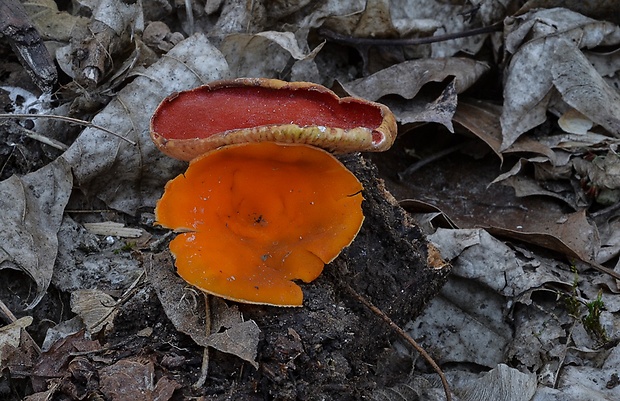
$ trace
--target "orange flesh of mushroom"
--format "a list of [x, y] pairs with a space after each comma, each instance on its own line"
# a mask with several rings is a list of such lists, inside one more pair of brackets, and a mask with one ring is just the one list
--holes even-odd
[[[318, 126], [352, 129], [358, 127], [379, 127], [383, 118], [377, 108], [355, 99], [343, 103], [327, 93], [316, 91], [289, 90], [287, 97], [281, 89], [254, 87], [231, 87], [221, 91], [197, 90], [186, 92], [182, 96], [170, 98], [165, 108], [160, 108], [158, 117], [153, 128], [155, 132], [165, 132], [168, 139], [188, 139], [213, 135], [233, 129], [253, 128], [259, 126], [295, 124], [301, 127]], [[260, 99], [253, 102], [249, 104], [247, 99]]]
[[178, 272], [186, 281], [206, 292], [235, 301], [283, 306], [301, 306], [303, 297], [300, 287], [292, 281], [299, 279], [309, 283], [320, 275], [325, 263], [331, 262], [356, 236], [363, 222], [361, 184], [340, 162], [327, 152], [307, 145], [281, 144], [270, 142], [261, 142], [222, 147], [192, 161], [186, 173], [169, 182], [155, 212], [159, 224], [182, 232], [169, 245], [175, 258]]

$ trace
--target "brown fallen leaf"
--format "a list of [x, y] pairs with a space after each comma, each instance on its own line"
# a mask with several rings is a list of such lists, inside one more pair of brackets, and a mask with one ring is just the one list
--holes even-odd
[[86, 339], [84, 330], [63, 338], [54, 343], [48, 351], [42, 353], [33, 370], [32, 377], [32, 385], [35, 392], [41, 392], [48, 389], [48, 379], [61, 378], [66, 373], [71, 361], [79, 357], [72, 354], [76, 352], [80, 353], [92, 351], [99, 349], [101, 345], [96, 341]]
[[[398, 199], [412, 199], [432, 205], [442, 211], [459, 228], [484, 228], [489, 232], [533, 244], [591, 263], [599, 249], [596, 227], [587, 220], [584, 210], [567, 215], [564, 205], [549, 197], [530, 197], [520, 198], [515, 195], [513, 189], [497, 185], [489, 186], [498, 168], [496, 159], [486, 158], [480, 161], [476, 161], [464, 155], [454, 154], [438, 163], [426, 166], [404, 181], [392, 182], [387, 174], [387, 186]], [[397, 142], [396, 147], [392, 149], [391, 159], [398, 160], [401, 143]], [[411, 201], [404, 204], [409, 212], [416, 212]], [[429, 211], [428, 206], [419, 211], [424, 213]]]
[[40, 350], [29, 335], [26, 334], [25, 328], [32, 324], [33, 318], [29, 316], [25, 316], [5, 326], [0, 328], [0, 365], [4, 369], [6, 368], [13, 377], [24, 377], [35, 364], [40, 352]]
[[205, 319], [205, 311], [201, 293], [189, 287], [183, 279], [176, 275], [173, 269], [173, 260], [168, 252], [153, 255], [145, 264], [148, 278], [156, 293], [161, 303], [165, 313], [177, 330], [190, 336], [194, 342], [202, 346], [206, 346], [208, 334]]
[[107, 332], [113, 330], [113, 321], [118, 311], [116, 310], [117, 304], [115, 300], [109, 295], [97, 289], [86, 289], [82, 290], [77, 290], [71, 293], [71, 311], [80, 316], [86, 327], [89, 333], [96, 333], [105, 328]]
[[166, 401], [170, 399], [174, 391], [181, 386], [175, 381], [164, 376], [155, 382], [155, 367], [153, 361], [142, 361], [138, 359], [123, 359], [112, 365], [103, 368], [99, 370], [101, 391], [110, 401], [124, 401], [128, 400], [137, 401]]
[[256, 323], [252, 320], [244, 321], [236, 305], [228, 306], [224, 300], [216, 297], [211, 297], [211, 310], [212, 318], [211, 328], [213, 333], [207, 339], [207, 343], [212, 347], [220, 351], [235, 355], [251, 364], [258, 370], [258, 364], [256, 360], [259, 338], [260, 340], [260, 330]]
[[520, 240], [537, 245], [586, 262], [592, 261], [600, 245], [597, 230], [587, 219], [584, 210], [563, 216], [555, 221], [548, 219], [544, 220], [525, 218], [523, 224], [511, 227], [489, 226], [483, 227], [492, 234]]
[[32, 0], [24, 3], [24, 7], [31, 18], [33, 23], [44, 39], [63, 43], [67, 43], [71, 40], [74, 30], [86, 27], [88, 22], [88, 18], [81, 16], [73, 15], [66, 11], [59, 11], [57, 2], [51, 0]]
[[486, 143], [499, 157], [501, 162], [503, 162], [503, 157], [500, 151], [501, 143], [501, 127], [500, 122], [501, 106], [474, 99], [460, 98], [453, 120]]

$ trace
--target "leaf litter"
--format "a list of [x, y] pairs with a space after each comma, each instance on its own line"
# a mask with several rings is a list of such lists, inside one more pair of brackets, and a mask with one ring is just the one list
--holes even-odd
[[[203, 297], [182, 283], [170, 268], [169, 256], [154, 255], [162, 233], [152, 227], [152, 209], [166, 182], [186, 167], [159, 154], [148, 138], [149, 119], [155, 107], [166, 95], [217, 79], [245, 76], [275, 77], [339, 85], [348, 93], [385, 103], [392, 107], [401, 125], [401, 136], [390, 154], [372, 156], [389, 190], [401, 200], [453, 268], [450, 280], [407, 329], [428, 348], [445, 371], [455, 396], [464, 399], [556, 400], [617, 399], [618, 280], [590, 268], [593, 264], [620, 273], [618, 148], [620, 98], [618, 94], [618, 22], [592, 10], [609, 8], [605, 1], [566, 3], [562, 9], [553, 1], [530, 1], [517, 13], [517, 1], [478, 1], [459, 7], [442, 2], [356, 1], [346, 5], [331, 1], [316, 5], [303, 1], [275, 5], [257, 1], [185, 2], [193, 6], [171, 19], [145, 45], [139, 40], [145, 24], [172, 15], [169, 7], [104, 0], [76, 5], [92, 10], [86, 14], [57, 9], [55, 2], [29, 2], [30, 15], [64, 72], [84, 89], [64, 89], [82, 101], [73, 103], [74, 112], [96, 93], [92, 122], [136, 142], [136, 146], [91, 127], [84, 129], [64, 153], [39, 170], [12, 176], [0, 183], [2, 209], [0, 270], [24, 272], [37, 289], [21, 304], [35, 311], [46, 303], [48, 290], [57, 288], [72, 296], [72, 306], [90, 332], [67, 316], [49, 331], [46, 350], [41, 357], [22, 335], [33, 326], [25, 316], [3, 328], [0, 359], [13, 377], [26, 377], [16, 366], [30, 367], [35, 400], [62, 393], [77, 400], [98, 392], [113, 400], [131, 388], [139, 399], [171, 399], [188, 381], [161, 374], [163, 366], [198, 370], [190, 353], [166, 351], [165, 359], [147, 355], [108, 360], [98, 340], [107, 333], [136, 346], [158, 342], [158, 317], [168, 316], [172, 329], [189, 336], [193, 343], [234, 355], [256, 367], [281, 388], [287, 387], [272, 374], [273, 362], [261, 364], [261, 328], [235, 306], [216, 300], [206, 311]], [[423, 364], [416, 360], [409, 374], [369, 392], [376, 400], [391, 394], [440, 400], [444, 396]], [[502, 22], [504, 30], [418, 46], [367, 44], [356, 39], [408, 39], [462, 32]], [[122, 324], [140, 304], [145, 318], [138, 336], [122, 337]], [[2, 135], [5, 165], [18, 157], [22, 139]], [[134, 231], [87, 232], [110, 222]], [[291, 359], [278, 367], [292, 371], [301, 352], [293, 346]], [[280, 342], [295, 345], [300, 338], [290, 326]], [[21, 82], [12, 72], [5, 87], [20, 88]], [[134, 289], [126, 306], [116, 303], [130, 287]], [[80, 61], [73, 57], [88, 48], [91, 57]], [[157, 298], [164, 308], [161, 314], [150, 305]], [[71, 212], [102, 208], [100, 215]], [[229, 367], [217, 353], [211, 363]], [[137, 382], [120, 382], [119, 375], [133, 376]], [[145, 265], [147, 280], [135, 282]], [[13, 98], [7, 110], [16, 110], [19, 98]]]

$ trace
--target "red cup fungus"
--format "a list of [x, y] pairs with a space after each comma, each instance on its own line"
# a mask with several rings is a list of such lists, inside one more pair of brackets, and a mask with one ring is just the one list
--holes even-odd
[[152, 117], [150, 130], [153, 141], [163, 153], [177, 159], [188, 161], [218, 147], [238, 143], [268, 141], [284, 143], [303, 143], [316, 146], [337, 153], [364, 151], [383, 151], [389, 149], [395, 140], [397, 129], [395, 117], [385, 105], [352, 97], [339, 98], [334, 92], [320, 85], [306, 82], [287, 82], [274, 79], [252, 78], [241, 78], [232, 80], [218, 81], [187, 91], [171, 95], [160, 104]]

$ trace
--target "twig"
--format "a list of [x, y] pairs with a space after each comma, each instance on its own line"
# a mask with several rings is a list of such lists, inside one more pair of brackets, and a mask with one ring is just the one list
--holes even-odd
[[387, 315], [377, 307], [373, 305], [370, 301], [355, 291], [351, 286], [346, 283], [343, 283], [345, 289], [357, 300], [369, 309], [386, 323], [394, 331], [412, 346], [427, 362], [439, 376], [443, 386], [447, 401], [452, 401], [449, 385], [445, 376], [442, 370], [428, 353]]
[[[9, 323], [13, 323], [18, 320], [15, 315], [11, 311], [1, 299], [0, 302], [0, 312], [6, 319]], [[31, 336], [26, 330], [21, 330], [21, 332], [25, 337], [26, 341], [30, 342], [32, 347], [39, 356], [42, 352], [41, 349]]]
[[9, 119], [14, 118], [23, 119], [46, 118], [56, 120], [64, 121], [100, 130], [116, 137], [127, 142], [135, 147], [136, 143], [135, 142], [101, 126], [92, 123], [87, 121], [70, 117], [57, 115], [31, 114], [21, 114], [17, 113], [15, 114], [0, 114], [0, 118]]
[[[205, 383], [208, 376], [209, 364], [209, 346], [205, 346], [203, 350], [203, 358], [201, 368], [201, 372], [199, 377], [197, 381], [193, 387], [197, 389], [203, 387]], [[210, 297], [208, 293], [203, 293], [204, 297], [205, 305], [205, 330], [207, 337], [211, 335], [211, 316]]]
[[17, 319], [15, 316], [2, 300], [0, 300], [0, 311], [4, 316], [6, 320], [10, 323], [14, 323]]
[[620, 209], [620, 202], [617, 202], [605, 208], [592, 213], [590, 213], [590, 217], [594, 219], [610, 214], [614, 212], [619, 209]]
[[104, 323], [107, 318], [123, 304], [132, 297], [137, 290], [139, 285], [141, 281], [145, 278], [146, 272], [143, 270], [138, 277], [128, 288], [114, 304], [115, 305], [111, 306], [109, 311], [96, 322], [89, 327], [87, 326], [88, 330], [93, 330], [103, 323]]
[[617, 272], [600, 264], [593, 260], [588, 260], [584, 259], [579, 258], [591, 267], [598, 271], [608, 275], [616, 279], [616, 280], [620, 280], [620, 273]]
[[417, 162], [412, 164], [407, 168], [403, 171], [398, 173], [398, 176], [401, 181], [403, 181], [408, 178], [415, 172], [426, 165], [442, 158], [461, 149], [464, 145], [461, 143], [453, 146], [442, 150], [427, 157]]
[[58, 73], [55, 65], [40, 35], [35, 28], [24, 8], [20, 1], [12, 0], [4, 0], [0, 2], [0, 32], [8, 41], [12, 49], [27, 73], [30, 75], [36, 85], [44, 92], [50, 92], [53, 87], [56, 83], [58, 78]]
[[502, 30], [503, 22], [499, 22], [492, 25], [484, 27], [472, 29], [467, 31], [427, 37], [417, 38], [407, 38], [403, 39], [393, 38], [389, 39], [383, 38], [366, 38], [346, 36], [324, 28], [318, 29], [318, 34], [323, 37], [334, 42], [352, 45], [398, 46], [407, 46], [420, 45], [446, 41], [498, 31]]
[[[61, 142], [48, 137], [23, 127], [19, 127], [22, 131], [28, 137], [32, 139], [55, 148], [61, 151], [64, 151], [68, 149], [68, 146]], [[19, 126], [18, 124], [15, 125]]]

